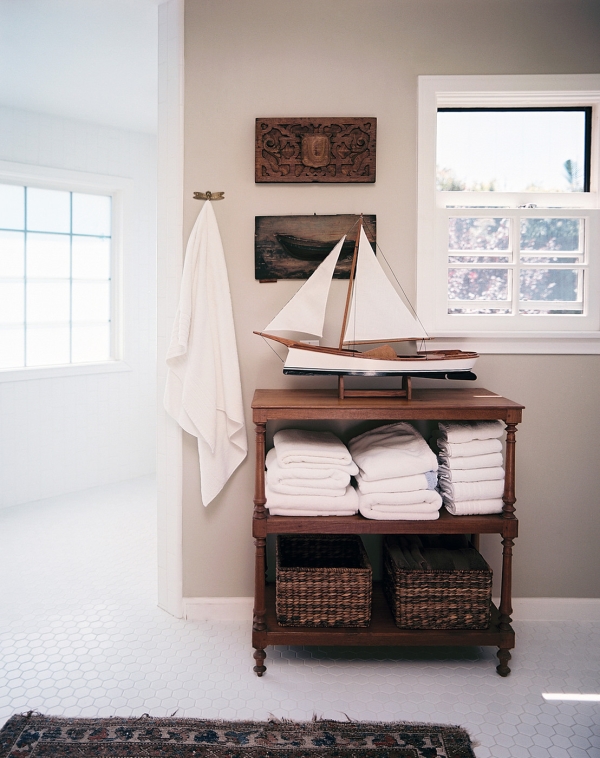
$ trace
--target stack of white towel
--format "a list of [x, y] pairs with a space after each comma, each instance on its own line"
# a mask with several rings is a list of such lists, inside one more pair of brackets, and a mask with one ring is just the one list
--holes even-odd
[[436, 491], [438, 462], [436, 456], [416, 429], [406, 422], [400, 422], [376, 428], [350, 440], [349, 447], [353, 458], [359, 469], [357, 480], [360, 513], [367, 518], [383, 520], [434, 520], [438, 518], [442, 500], [440, 494]]
[[359, 472], [346, 446], [332, 432], [319, 432], [285, 428], [274, 435], [274, 448], [269, 451], [266, 457], [266, 504], [271, 515], [308, 516], [352, 515], [358, 512], [358, 498], [355, 490], [350, 483], [351, 476]]
[[501, 512], [503, 507], [504, 475], [501, 437], [505, 429], [501, 421], [489, 421], [487, 422], [439, 422], [439, 432], [434, 436], [439, 452], [439, 489], [442, 495], [444, 504], [449, 512], [456, 515], [470, 515], [496, 513]]

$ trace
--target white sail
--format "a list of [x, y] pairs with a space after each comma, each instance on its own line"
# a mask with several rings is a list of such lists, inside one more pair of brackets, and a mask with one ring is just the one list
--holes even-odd
[[346, 236], [344, 235], [325, 259], [287, 304], [283, 307], [275, 317], [265, 328], [264, 332], [294, 332], [314, 337], [322, 337], [326, 306], [332, 278]]
[[353, 343], [382, 341], [398, 339], [419, 339], [427, 336], [425, 331], [408, 309], [383, 271], [364, 232], [361, 228], [358, 256], [349, 317], [344, 337], [344, 343]]

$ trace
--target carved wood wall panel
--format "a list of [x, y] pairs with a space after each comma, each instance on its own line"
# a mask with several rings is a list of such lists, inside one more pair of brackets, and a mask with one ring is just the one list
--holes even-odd
[[286, 183], [326, 182], [331, 183], [374, 183], [376, 173], [376, 118], [270, 118], [256, 119], [256, 147], [255, 182]]

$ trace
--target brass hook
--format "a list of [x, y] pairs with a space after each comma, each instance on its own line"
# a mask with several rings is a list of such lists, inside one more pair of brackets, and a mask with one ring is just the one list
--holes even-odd
[[204, 193], [202, 192], [193, 192], [194, 199], [201, 200], [219, 200], [224, 199], [224, 192], [214, 192], [208, 191]]

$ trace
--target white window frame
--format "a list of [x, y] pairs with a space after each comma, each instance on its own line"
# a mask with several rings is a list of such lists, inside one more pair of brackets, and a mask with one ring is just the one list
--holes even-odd
[[4, 382], [110, 372], [131, 371], [124, 355], [123, 322], [123, 250], [131, 233], [127, 220], [130, 216], [133, 181], [123, 177], [103, 175], [10, 162], [0, 161], [0, 183], [77, 192], [84, 192], [111, 196], [111, 348], [111, 359], [104, 361], [43, 366], [0, 368], [0, 383]]
[[[419, 316], [429, 335], [436, 338], [436, 346], [453, 348], [460, 347], [488, 353], [554, 353], [577, 354], [600, 353], [600, 74], [578, 75], [440, 76], [420, 76], [418, 100], [418, 217], [417, 306]], [[511, 316], [448, 314], [448, 248], [448, 216], [514, 217], [517, 225], [519, 215], [544, 217], [565, 216], [585, 217], [588, 265], [585, 287], [585, 312], [581, 315], [527, 316], [527, 325], [510, 323]], [[553, 107], [558, 106], [592, 106], [591, 180], [590, 192], [560, 194], [562, 209], [548, 209], [557, 203], [557, 193], [438, 192], [436, 188], [436, 150], [437, 110], [442, 107]], [[510, 205], [509, 209], [446, 208], [447, 206]], [[532, 203], [538, 205], [536, 209], [517, 208]]]

